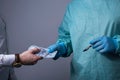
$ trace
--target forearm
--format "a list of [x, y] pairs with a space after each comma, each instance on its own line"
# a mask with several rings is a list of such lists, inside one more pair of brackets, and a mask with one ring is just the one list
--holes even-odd
[[14, 54], [8, 55], [0, 54], [0, 67], [3, 66], [11, 66], [12, 64], [15, 60], [15, 55]]

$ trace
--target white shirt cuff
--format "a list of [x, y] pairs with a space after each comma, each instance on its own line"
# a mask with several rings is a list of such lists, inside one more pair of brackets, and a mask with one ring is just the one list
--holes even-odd
[[6, 55], [2, 55], [1, 53], [0, 58], [1, 56], [0, 61], [0, 65], [6, 66], [10, 66], [15, 60], [15, 55], [14, 54]]

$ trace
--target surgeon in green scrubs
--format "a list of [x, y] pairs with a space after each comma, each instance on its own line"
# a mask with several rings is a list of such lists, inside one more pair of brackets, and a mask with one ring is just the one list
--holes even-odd
[[[120, 33], [120, 0], [72, 0], [69, 4], [67, 8], [62, 22], [59, 28], [59, 34], [57, 42], [54, 44], [49, 46], [50, 51], [48, 52], [53, 52], [57, 50], [58, 52], [54, 59], [58, 59], [60, 57], [67, 57], [73, 54], [71, 65], [71, 80], [120, 80]], [[91, 46], [88, 50], [84, 51], [82, 51], [88, 47], [89, 46]]]

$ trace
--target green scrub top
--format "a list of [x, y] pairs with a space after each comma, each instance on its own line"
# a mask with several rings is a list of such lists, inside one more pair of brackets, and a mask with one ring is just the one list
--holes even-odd
[[[66, 57], [73, 53], [73, 55], [71, 65], [71, 80], [120, 80], [120, 55], [119, 57], [120, 49], [120, 25], [120, 0], [72, 0], [69, 4], [68, 6], [62, 22], [59, 28], [59, 33], [58, 42], [64, 42], [66, 47], [67, 47], [67, 53], [62, 57]], [[85, 52], [82, 51], [91, 44], [88, 43], [95, 38], [103, 36], [103, 35], [116, 38], [116, 39], [118, 43], [118, 47], [115, 53], [111, 54], [107, 53], [105, 54], [101, 54], [98, 52], [97, 52], [92, 48]]]

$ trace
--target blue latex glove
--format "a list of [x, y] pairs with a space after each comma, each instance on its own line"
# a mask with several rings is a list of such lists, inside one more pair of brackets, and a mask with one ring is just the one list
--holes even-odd
[[102, 53], [110, 53], [108, 52], [112, 53], [116, 51], [117, 47], [117, 43], [116, 39], [104, 36], [102, 37], [100, 37], [96, 39], [94, 39], [91, 41], [90, 42], [91, 46], [92, 44], [93, 49], [94, 49], [99, 52]]
[[53, 59], [56, 60], [57, 59], [66, 53], [66, 48], [63, 42], [59, 43], [57, 43], [52, 45], [48, 47], [49, 51], [49, 53], [51, 53], [55, 51], [58, 51], [56, 55]]

